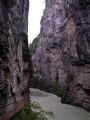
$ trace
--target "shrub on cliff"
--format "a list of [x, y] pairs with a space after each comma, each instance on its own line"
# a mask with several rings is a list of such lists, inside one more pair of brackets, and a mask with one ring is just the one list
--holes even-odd
[[33, 55], [34, 55], [38, 46], [39, 41], [39, 37], [37, 37], [33, 40], [32, 45], [31, 43], [29, 48], [32, 54]]

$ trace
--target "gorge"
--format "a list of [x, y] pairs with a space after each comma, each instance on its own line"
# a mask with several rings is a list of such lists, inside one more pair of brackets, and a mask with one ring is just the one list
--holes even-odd
[[[55, 94], [61, 97], [61, 102], [70, 104], [78, 106], [90, 111], [90, 41], [90, 0], [46, 0], [46, 6], [42, 17], [40, 34], [38, 36], [28, 48], [28, 20], [29, 0], [0, 0], [0, 17], [1, 15], [0, 24], [0, 120], [8, 120], [10, 119], [23, 109], [26, 103], [29, 103], [29, 88], [32, 87], [41, 89]], [[32, 60], [30, 59], [32, 55]]]
[[[40, 33], [38, 37], [34, 42], [32, 46], [38, 47], [34, 50], [34, 54], [32, 58], [36, 74], [39, 76], [38, 81], [35, 77], [36, 83], [38, 82], [40, 83], [39, 87], [50, 92], [56, 92], [59, 90], [61, 92], [56, 94], [62, 94], [59, 96], [62, 96], [62, 100], [60, 100], [64, 103], [69, 103], [75, 105], [80, 106], [88, 110], [90, 110], [90, 47], [89, 43], [90, 37], [90, 4], [89, 0], [46, 0], [46, 7], [41, 22], [41, 29]], [[32, 83], [34, 82], [32, 79]], [[37, 85], [35, 86], [37, 89]]]

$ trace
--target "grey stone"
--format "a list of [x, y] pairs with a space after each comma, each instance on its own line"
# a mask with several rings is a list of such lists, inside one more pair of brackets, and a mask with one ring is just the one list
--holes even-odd
[[[5, 120], [8, 119], [14, 115], [11, 111], [15, 111], [16, 113], [16, 109], [22, 109], [17, 106], [19, 101], [23, 99], [26, 101], [30, 100], [29, 99], [28, 80], [28, 75], [25, 74], [24, 71], [27, 67], [28, 69], [28, 60], [24, 58], [27, 57], [29, 53], [28, 52], [28, 38], [27, 34], [28, 26], [28, 16], [29, 0], [4, 0], [6, 1], [2, 0], [0, 2], [0, 42], [0, 116], [8, 114], [8, 117], [5, 118]], [[11, 113], [10, 115], [9, 113], [10, 111]], [[17, 110], [18, 112], [20, 111], [18, 110]]]
[[34, 66], [36, 73], [42, 77], [42, 81], [43, 80], [54, 82], [57, 81], [60, 86], [64, 91], [63, 95], [62, 102], [71, 104], [81, 106], [88, 110], [90, 110], [90, 42], [89, 44], [90, 36], [90, 4], [89, 0], [53, 0], [55, 1], [50, 0], [46, 0], [46, 7], [41, 22], [41, 31], [39, 37], [40, 41], [37, 48], [35, 53], [32, 58]]

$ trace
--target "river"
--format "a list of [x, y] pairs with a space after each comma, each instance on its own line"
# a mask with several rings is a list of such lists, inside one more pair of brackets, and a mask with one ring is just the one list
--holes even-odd
[[81, 108], [73, 106], [66, 104], [62, 104], [61, 102], [61, 98], [60, 98], [55, 95], [42, 91], [38, 89], [36, 89], [30, 88], [30, 90], [31, 96], [30, 94], [31, 101], [34, 101], [40, 103], [40, 104], [45, 111], [50, 111], [54, 113], [55, 115], [55, 120], [90, 120], [90, 112], [88, 112], [85, 110]]

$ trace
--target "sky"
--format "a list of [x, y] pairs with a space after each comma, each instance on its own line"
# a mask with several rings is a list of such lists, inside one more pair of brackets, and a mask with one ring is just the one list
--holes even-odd
[[30, 44], [36, 36], [40, 33], [40, 26], [41, 16], [43, 15], [43, 11], [45, 8], [45, 0], [30, 0], [29, 11], [29, 20], [28, 33], [28, 40]]

